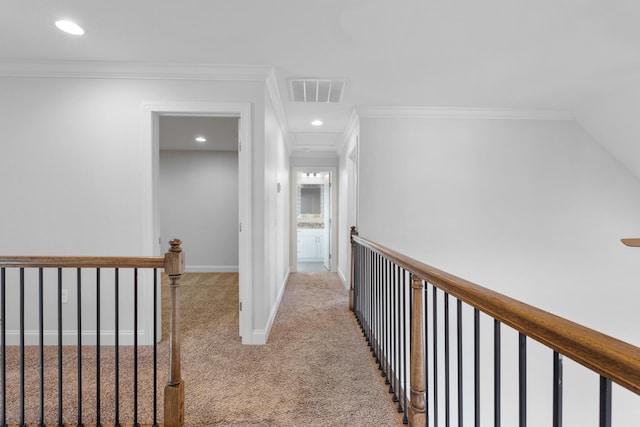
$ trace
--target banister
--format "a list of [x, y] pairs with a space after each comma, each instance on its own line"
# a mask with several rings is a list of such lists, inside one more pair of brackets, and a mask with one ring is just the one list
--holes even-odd
[[[0, 256], [0, 268], [79, 268], [146, 269], [163, 269], [168, 276], [170, 283], [169, 354], [169, 373], [164, 396], [164, 425], [168, 427], [182, 427], [184, 423], [184, 382], [181, 377], [180, 334], [180, 281], [185, 269], [185, 255], [181, 247], [182, 242], [178, 239], [174, 239], [170, 242], [170, 250], [163, 256], [139, 256], [135, 257], [109, 256]], [[3, 286], [4, 290], [4, 269], [3, 271]]]
[[550, 348], [635, 393], [640, 395], [640, 348], [514, 299], [428, 265], [357, 235], [352, 235], [353, 240], [361, 245], [381, 254], [419, 278], [426, 281], [527, 336], [540, 342]]
[[0, 267], [23, 268], [163, 268], [165, 264], [165, 256], [147, 256], [131, 257], [113, 256], [109, 257], [85, 256], [0, 256]]
[[184, 382], [181, 377], [180, 322], [180, 281], [185, 269], [185, 255], [181, 247], [182, 242], [178, 239], [174, 239], [169, 242], [171, 247], [164, 257], [164, 263], [165, 273], [169, 276], [170, 300], [169, 331], [169, 377], [164, 390], [164, 419], [166, 427], [182, 427], [184, 423]]
[[625, 238], [621, 239], [622, 243], [626, 245], [626, 246], [635, 247], [640, 247], [640, 238]]

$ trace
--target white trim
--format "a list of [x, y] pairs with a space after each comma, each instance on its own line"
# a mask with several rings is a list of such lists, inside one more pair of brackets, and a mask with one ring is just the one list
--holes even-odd
[[338, 270], [338, 274], [341, 281], [342, 281], [343, 285], [346, 289], [348, 289], [350, 288], [350, 284], [349, 283], [343, 274], [342, 271]]
[[284, 139], [288, 154], [291, 154], [292, 148], [292, 144], [290, 140], [290, 133], [287, 119], [277, 81], [275, 70], [272, 68], [266, 77], [265, 82], [267, 92], [271, 99], [278, 119], [283, 132]]
[[290, 270], [288, 270], [280, 287], [280, 291], [270, 314], [268, 321], [264, 330], [260, 330], [254, 329], [252, 335], [252, 342], [249, 344], [258, 345], [265, 345], [269, 336], [277, 313], [283, 296], [286, 289], [286, 285], [290, 274]]
[[492, 119], [509, 120], [547, 120], [570, 121], [574, 120], [573, 114], [569, 111], [565, 110], [550, 110], [494, 108], [442, 108], [420, 107], [367, 107], [356, 110], [361, 118], [415, 118], [438, 119], [477, 119], [488, 120]]
[[187, 265], [185, 268], [185, 272], [201, 273], [216, 272], [239, 272], [239, 266], [213, 266], [191, 265]]
[[162, 63], [158, 62], [122, 62], [100, 61], [0, 61], [0, 77], [79, 78], [118, 79], [158, 79], [181, 80], [264, 81], [271, 72], [274, 67], [266, 65], [199, 64]]
[[[242, 149], [239, 153], [239, 221], [242, 225], [242, 230], [239, 234], [239, 296], [243, 306], [240, 316], [240, 335], [245, 343], [251, 336], [253, 320], [252, 259], [252, 223], [251, 219], [252, 205], [252, 174], [251, 161], [253, 141], [251, 136], [252, 120], [250, 103], [213, 103], [191, 102], [144, 102], [141, 108], [142, 162], [141, 169], [142, 195], [141, 199], [142, 209], [141, 227], [142, 231], [142, 253], [146, 255], [157, 255], [162, 252], [159, 243], [159, 214], [158, 201], [159, 163], [158, 116], [165, 115], [239, 117], [240, 123], [239, 137], [242, 142]], [[142, 325], [146, 331], [152, 326], [151, 314], [142, 319]], [[142, 313], [152, 313], [153, 307], [149, 304]], [[149, 295], [141, 295], [142, 301], [148, 301], [152, 299]]]
[[336, 152], [340, 155], [347, 146], [352, 134], [358, 129], [359, 123], [359, 115], [357, 110], [353, 109], [342, 134], [342, 137], [339, 142], [336, 146]]

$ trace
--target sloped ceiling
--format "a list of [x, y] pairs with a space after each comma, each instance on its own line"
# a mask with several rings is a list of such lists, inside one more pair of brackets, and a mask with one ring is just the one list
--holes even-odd
[[[621, 74], [625, 75], [624, 84], [637, 84], [640, 69], [640, 2], [633, 0], [543, 0], [523, 2], [508, 0], [474, 1], [410, 0], [399, 3], [385, 0], [329, 0], [318, 2], [291, 0], [188, 0], [177, 2], [150, 0], [113, 0], [105, 2], [22, 0], [0, 0], [0, 61], [87, 61], [154, 62], [178, 64], [237, 64], [274, 66], [290, 130], [306, 139], [308, 133], [341, 134], [354, 107], [387, 106], [520, 108], [529, 109], [561, 109], [573, 111], [581, 124], [637, 173], [639, 167], [627, 158], [635, 153], [637, 131], [631, 129], [625, 115], [611, 109], [638, 108], [637, 93], [629, 93], [630, 87], [618, 87]], [[344, 99], [340, 105], [299, 105], [288, 100], [287, 80], [294, 77], [346, 78]], [[86, 28], [87, 34], [80, 38], [59, 33], [52, 21], [71, 17]], [[310, 126], [310, 122], [317, 117], [325, 122], [321, 131]]]

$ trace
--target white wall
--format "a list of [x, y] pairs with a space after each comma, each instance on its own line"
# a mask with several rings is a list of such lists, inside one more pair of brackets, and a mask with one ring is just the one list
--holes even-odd
[[[639, 346], [637, 302], [640, 298], [640, 252], [622, 245], [619, 238], [640, 235], [640, 182], [573, 121], [466, 120], [375, 118], [360, 117], [359, 231], [361, 235], [426, 263]], [[597, 418], [597, 377], [566, 364], [565, 397], [566, 425], [591, 425]], [[550, 384], [538, 382], [543, 376], [531, 373], [529, 422], [533, 425], [549, 425], [550, 404], [540, 404], [550, 393]], [[529, 356], [530, 365], [542, 364], [551, 370], [551, 353], [535, 350]], [[634, 406], [617, 405], [614, 397], [616, 417], [627, 420], [622, 425], [637, 422], [637, 414], [625, 413]], [[503, 340], [504, 351], [515, 354], [515, 337], [508, 334]], [[504, 361], [503, 378], [512, 378], [514, 361]], [[505, 388], [503, 408], [514, 408], [510, 388]], [[483, 401], [484, 416], [490, 418], [491, 401]], [[482, 371], [489, 383], [492, 369], [487, 355], [487, 369]], [[510, 426], [517, 413], [511, 412], [502, 422]], [[485, 342], [491, 346], [490, 328]]]
[[290, 161], [292, 167], [338, 167], [338, 156], [332, 152], [317, 152], [310, 154], [305, 154], [297, 152], [292, 154]]
[[[179, 103], [250, 103], [252, 107], [252, 141], [256, 148], [252, 153], [252, 181], [255, 211], [253, 215], [254, 257], [252, 287], [264, 286], [264, 203], [265, 182], [264, 177], [264, 81], [236, 81], [107, 78], [36, 78], [2, 77], [0, 83], [0, 183], [4, 201], [0, 222], [0, 253], [11, 254], [88, 255], [149, 255], [143, 248], [152, 246], [143, 241], [143, 230], [150, 219], [143, 216], [145, 195], [150, 191], [148, 174], [141, 166], [151, 154], [143, 150], [143, 105], [150, 102]], [[260, 313], [253, 312], [253, 329], [264, 331], [266, 318], [262, 307]], [[73, 315], [65, 327], [73, 331]], [[82, 295], [88, 301], [93, 298], [89, 290]], [[69, 284], [71, 302], [75, 297], [73, 286]], [[271, 303], [267, 300], [268, 311], [272, 311]], [[70, 304], [65, 311], [73, 312]], [[28, 300], [36, 300], [31, 293]]]
[[356, 216], [357, 198], [357, 144], [359, 136], [359, 125], [356, 118], [343, 137], [344, 141], [340, 154], [339, 165], [339, 176], [341, 177], [339, 189], [339, 204], [338, 261], [338, 273], [342, 280], [346, 288], [350, 288], [351, 257], [350, 227], [358, 225]]
[[175, 236], [180, 236], [184, 243], [183, 248], [188, 254], [186, 271], [211, 272], [238, 271], [238, 153], [225, 151], [175, 151], [161, 150], [160, 155], [160, 172], [159, 194], [161, 233], [163, 241], [167, 242]]
[[597, 140], [636, 176], [640, 179], [640, 133], [640, 124], [638, 120], [638, 111], [640, 111], [640, 78], [635, 75], [633, 79], [621, 79], [618, 83], [618, 87], [602, 92], [599, 96], [589, 99], [574, 109], [573, 113], [578, 123]]
[[289, 204], [289, 156], [283, 124], [277, 113], [271, 93], [265, 89], [264, 133], [265, 137], [264, 146], [259, 148], [263, 151], [265, 161], [259, 187], [262, 192], [261, 200], [264, 207], [262, 211], [255, 209], [256, 214], [255, 221], [261, 221], [264, 229], [264, 241], [261, 247], [264, 254], [264, 280], [254, 286], [254, 306], [256, 310], [256, 317], [254, 321], [254, 343], [265, 343], [268, 336], [277, 312], [278, 307], [284, 291], [289, 272]]

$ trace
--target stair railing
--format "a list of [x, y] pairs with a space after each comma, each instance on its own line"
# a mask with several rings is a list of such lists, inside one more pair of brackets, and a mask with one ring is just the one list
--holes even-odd
[[[169, 356], [168, 382], [164, 389], [164, 426], [179, 427], [184, 426], [184, 383], [181, 377], [180, 362], [180, 341], [179, 302], [180, 280], [184, 271], [185, 259], [180, 240], [175, 239], [170, 242], [170, 250], [163, 256], [135, 257], [0, 256], [0, 315], [2, 322], [0, 329], [0, 350], [2, 361], [0, 376], [1, 410], [0, 425], [4, 426], [18, 421], [19, 425], [36, 424], [44, 427], [52, 414], [45, 414], [45, 396], [57, 394], [57, 426], [68, 425], [63, 413], [63, 358], [71, 358], [67, 351], [63, 353], [63, 348], [73, 344], [77, 352], [76, 425], [84, 425], [83, 412], [83, 397], [90, 393], [96, 402], [95, 413], [91, 420], [92, 424], [103, 425], [101, 394], [101, 359], [108, 346], [100, 340], [104, 332], [100, 314], [106, 310], [100, 300], [105, 291], [104, 282], [110, 281], [114, 292], [113, 317], [114, 324], [113, 335], [114, 366], [113, 391], [114, 418], [108, 422], [116, 426], [120, 425], [120, 397], [124, 381], [120, 378], [121, 354], [125, 351], [120, 342], [120, 304], [126, 290], [133, 299], [133, 327], [131, 332], [133, 343], [133, 378], [126, 379], [133, 382], [133, 420], [127, 420], [127, 424], [140, 425], [138, 418], [138, 350], [138, 321], [139, 277], [147, 270], [153, 270], [153, 378], [152, 417], [150, 425], [157, 426], [157, 343], [158, 269], [163, 269], [170, 281]], [[31, 376], [37, 376], [39, 385], [38, 420], [25, 420], [26, 393], [31, 391], [26, 388], [25, 371], [28, 367], [25, 362], [25, 318], [27, 314], [38, 319], [38, 373]], [[8, 276], [18, 279], [19, 311], [19, 377], [18, 384], [8, 383], [7, 350], [7, 290], [14, 291], [14, 284]], [[48, 312], [56, 309], [57, 321], [57, 331], [54, 335], [57, 342], [57, 379], [45, 378], [45, 332], [44, 328], [45, 304]], [[76, 296], [76, 343], [63, 342], [63, 312], [63, 303], [67, 303], [68, 296], [63, 292], [63, 284], [75, 286]], [[87, 349], [82, 340], [87, 337], [95, 342], [95, 368], [91, 367], [96, 386], [95, 392], [83, 388], [83, 370], [82, 355]], [[82, 290], [91, 285], [83, 284], [87, 269], [95, 270], [94, 290], [95, 294], [95, 306], [83, 307]], [[25, 290], [30, 292], [37, 288], [38, 309], [36, 314], [25, 310]], [[82, 326], [83, 312], [95, 313], [95, 334], [87, 331]], [[45, 280], [45, 273], [57, 273], [57, 291], [53, 291], [56, 301], [45, 300], [46, 293], [55, 283]], [[19, 420], [7, 420], [8, 404], [19, 404], [18, 415]], [[16, 402], [7, 402], [7, 387], [19, 387], [19, 396]], [[130, 287], [123, 288], [124, 271], [132, 271]], [[75, 280], [68, 280], [68, 269], [74, 273]], [[113, 271], [113, 276], [106, 277], [104, 269]], [[45, 391], [45, 379], [48, 387]]]
[[[610, 427], [612, 416], [612, 382], [640, 395], [640, 348], [521, 302], [425, 264], [360, 236], [352, 226], [351, 235], [352, 255], [350, 305], [361, 328], [399, 412], [403, 414], [403, 422], [412, 426], [451, 425], [451, 406], [457, 407], [458, 420], [463, 419], [464, 395], [463, 352], [473, 352], [473, 425], [480, 425], [480, 395], [480, 313], [493, 318], [493, 350], [494, 354], [493, 403], [494, 425], [499, 426], [501, 421], [501, 325], [506, 325], [518, 331], [518, 426], [525, 427], [527, 422], [527, 337], [536, 340], [553, 351], [552, 422], [553, 427], [562, 427], [563, 411], [563, 393], [562, 364], [564, 355], [599, 375], [599, 426]], [[473, 309], [473, 339], [471, 343], [463, 342], [461, 309], [464, 303]], [[455, 371], [457, 395], [453, 396], [450, 374]], [[628, 246], [640, 246], [640, 239], [623, 239]], [[450, 309], [450, 296], [456, 299], [455, 314]], [[452, 336], [458, 353], [451, 354]], [[449, 317], [453, 314], [457, 324], [454, 330]]]

